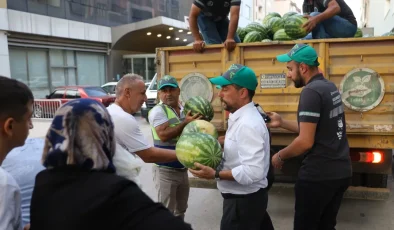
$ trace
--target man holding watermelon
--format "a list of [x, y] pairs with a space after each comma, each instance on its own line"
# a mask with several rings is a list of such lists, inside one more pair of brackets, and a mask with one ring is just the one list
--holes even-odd
[[[357, 30], [357, 22], [355, 17], [352, 11], [349, 7], [344, 0], [304, 0], [303, 7], [303, 11], [305, 16], [309, 20], [302, 26], [308, 33], [312, 31], [312, 39], [337, 38], [347, 38], [354, 37]], [[306, 38], [310, 38], [310, 34]]]
[[224, 199], [223, 206], [223, 214], [221, 222], [221, 230], [226, 230], [239, 229], [246, 230], [265, 229], [263, 226], [263, 221], [266, 211], [268, 200], [267, 186], [268, 186], [267, 174], [270, 166], [270, 154], [269, 135], [267, 127], [262, 117], [252, 101], [258, 83], [257, 82], [256, 74], [250, 68], [238, 64], [234, 64], [221, 76], [209, 80], [220, 89], [219, 96], [225, 110], [230, 112], [228, 124], [224, 142], [223, 164], [216, 169], [196, 163], [194, 164], [199, 170], [189, 169], [193, 175], [201, 178], [217, 180], [217, 186], [221, 193]]
[[[205, 44], [220, 44], [224, 43], [226, 49], [230, 52], [234, 50], [236, 43], [242, 42], [236, 33], [238, 26], [239, 15], [240, 11], [241, 0], [194, 0], [189, 15], [189, 26], [195, 40], [193, 44], [193, 47], [196, 52], [203, 52]], [[227, 18], [230, 13], [230, 20]], [[200, 35], [199, 30], [201, 31], [202, 37]]]
[[318, 70], [319, 63], [317, 53], [311, 46], [303, 44], [297, 44], [286, 54], [277, 56], [278, 62], [287, 62], [288, 76], [293, 82], [296, 88], [304, 87], [301, 93], [297, 115], [298, 122], [283, 120], [279, 114], [273, 112], [267, 113], [271, 119], [269, 127], [276, 128], [280, 127], [299, 134], [297, 138], [285, 148], [281, 150], [272, 157], [272, 164], [279, 169], [287, 160], [305, 154], [295, 186], [295, 194], [296, 200], [295, 207], [294, 230], [335, 229], [337, 215], [344, 194], [350, 184], [352, 173], [351, 162], [349, 154], [349, 146], [346, 134], [345, 116], [341, 96], [335, 84], [325, 78]]
[[[185, 116], [179, 103], [180, 89], [176, 80], [173, 76], [165, 75], [158, 83], [158, 92], [161, 102], [154, 107], [149, 112], [149, 121], [151, 128], [154, 144], [156, 148], [175, 150], [178, 139], [186, 125], [192, 121], [202, 117], [198, 114], [191, 116], [190, 112]], [[166, 163], [156, 163], [153, 167], [153, 178], [158, 194], [157, 201], [162, 203], [176, 216], [184, 217], [188, 205], [189, 189], [190, 191], [187, 169], [177, 160]]]

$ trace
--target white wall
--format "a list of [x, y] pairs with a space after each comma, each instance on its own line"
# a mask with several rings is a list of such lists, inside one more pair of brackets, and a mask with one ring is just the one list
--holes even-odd
[[0, 8], [0, 75], [8, 77], [10, 77], [10, 68], [9, 59], [8, 42], [7, 33], [8, 27], [8, 23], [7, 10], [3, 8]]
[[8, 10], [9, 31], [12, 31], [40, 35], [83, 40], [101, 42], [112, 43], [111, 31], [110, 27], [101, 26], [68, 20], [56, 18], [40, 15], [18, 11], [12, 10]]
[[367, 23], [367, 27], [374, 27], [374, 34], [375, 36], [379, 36], [390, 31], [394, 26], [394, 0], [389, 1], [391, 4], [388, 13], [385, 14], [386, 9], [386, 4], [387, 0], [370, 0], [370, 6], [368, 10], [369, 15]]
[[238, 24], [239, 27], [245, 27], [252, 22], [253, 22], [254, 7], [253, 0], [243, 0], [241, 1], [240, 18]]

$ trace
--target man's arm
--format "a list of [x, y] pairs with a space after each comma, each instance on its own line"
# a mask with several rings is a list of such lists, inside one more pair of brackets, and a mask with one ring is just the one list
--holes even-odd
[[272, 162], [275, 167], [280, 168], [284, 160], [301, 155], [311, 149], [314, 143], [317, 124], [320, 119], [320, 113], [322, 104], [322, 100], [319, 94], [315, 91], [311, 89], [307, 88], [302, 91], [300, 99], [300, 104], [298, 113], [300, 124], [298, 137], [289, 145], [285, 148], [281, 150], [272, 157]]
[[233, 5], [235, 6], [231, 6], [230, 11], [230, 19], [229, 26], [228, 30], [227, 39], [234, 39], [235, 34], [238, 27], [239, 17], [240, 10], [240, 6], [238, 5]]
[[198, 26], [197, 19], [202, 9], [193, 3], [191, 7], [191, 9], [189, 13], [189, 26], [195, 41], [202, 41], [202, 39], [199, 32], [199, 28]]
[[281, 128], [285, 129], [292, 132], [299, 133], [299, 127], [297, 122], [296, 121], [292, 121], [284, 120], [282, 122]]
[[176, 155], [175, 150], [163, 149], [162, 148], [150, 147], [150, 148], [135, 152], [145, 163], [163, 163], [176, 161], [177, 159]]
[[333, 17], [341, 12], [341, 9], [339, 5], [336, 0], [328, 0], [327, 9], [323, 12], [315, 17], [317, 21], [317, 23], [319, 23]]
[[[153, 117], [149, 117], [149, 121], [155, 128], [157, 134], [162, 142], [166, 142], [181, 135], [182, 132], [185, 126], [192, 121], [198, 119], [202, 118], [201, 117], [198, 113], [193, 116], [191, 115], [191, 111], [189, 111], [187, 115], [185, 117], [184, 121], [177, 125], [178, 126], [170, 127], [168, 121], [164, 123], [160, 122], [160, 125], [156, 125], [155, 118]], [[161, 117], [166, 114], [152, 114], [152, 116], [156, 116]], [[167, 119], [167, 117], [164, 118]]]
[[22, 228], [21, 217], [20, 194], [20, 190], [16, 187], [11, 185], [5, 184], [7, 185], [0, 185], [0, 229], [9, 230], [16, 230], [14, 229], [21, 230]]

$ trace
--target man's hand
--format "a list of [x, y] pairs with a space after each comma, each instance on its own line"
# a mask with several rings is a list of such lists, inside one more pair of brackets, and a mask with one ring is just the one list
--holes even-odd
[[222, 147], [224, 146], [225, 136], [220, 136], [219, 135], [218, 140]]
[[312, 16], [306, 15], [303, 16], [306, 18], [308, 18], [308, 20], [305, 24], [304, 23], [302, 27], [309, 33], [310, 32], [315, 28], [318, 23], [318, 22], [317, 18]]
[[199, 53], [203, 52], [205, 46], [205, 42], [202, 40], [195, 40], [193, 44], [193, 47], [194, 51]]
[[23, 229], [24, 230], [29, 230], [30, 228], [30, 223], [28, 224], [26, 224]]
[[193, 176], [205, 179], [214, 179], [215, 177], [215, 170], [208, 166], [205, 166], [196, 162], [193, 164], [200, 170], [197, 170], [189, 169]]
[[191, 115], [191, 111], [189, 111], [186, 115], [184, 121], [187, 124], [195, 120], [199, 120], [199, 119], [203, 118], [203, 116], [199, 114]]
[[281, 169], [284, 163], [284, 162], [280, 160], [279, 155], [279, 153], [276, 153], [272, 158], [272, 164], [275, 168], [280, 169]]
[[269, 128], [277, 128], [281, 127], [283, 122], [281, 116], [278, 114], [274, 112], [267, 112], [266, 114], [268, 115], [271, 120], [267, 125]]
[[231, 52], [235, 49], [236, 45], [236, 43], [234, 39], [232, 38], [227, 38], [225, 42], [224, 43], [225, 48], [230, 52]]

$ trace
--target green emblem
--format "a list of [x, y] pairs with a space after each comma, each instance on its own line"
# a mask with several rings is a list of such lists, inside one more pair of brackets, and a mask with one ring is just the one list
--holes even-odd
[[383, 80], [376, 71], [368, 68], [358, 68], [354, 69], [346, 74], [340, 85], [340, 91], [342, 95], [342, 100], [345, 105], [349, 108], [356, 111], [363, 112], [371, 110], [380, 104], [383, 98], [385, 91], [384, 83]]

